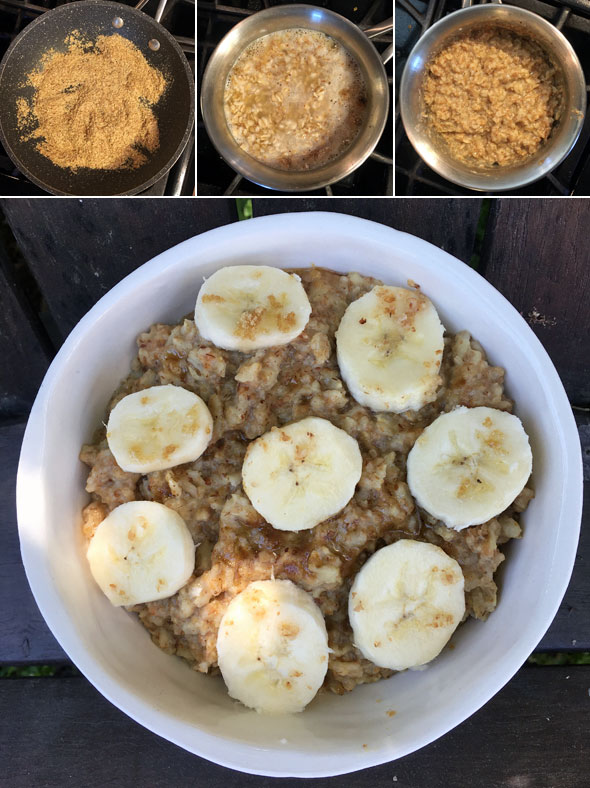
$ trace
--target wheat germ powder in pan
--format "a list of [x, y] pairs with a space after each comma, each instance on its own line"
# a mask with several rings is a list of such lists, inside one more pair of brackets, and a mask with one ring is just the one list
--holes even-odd
[[91, 43], [75, 31], [66, 39], [67, 49], [64, 53], [51, 50], [44, 55], [39, 68], [27, 75], [25, 85], [34, 87], [32, 99], [22, 97], [17, 100], [17, 115], [21, 139], [37, 139], [37, 150], [58, 166], [75, 171], [80, 168], [112, 170], [138, 168], [159, 146], [158, 122], [152, 108], [162, 96], [167, 84], [161, 72], [149, 64], [139, 49], [131, 42], [119, 35], [100, 36]]

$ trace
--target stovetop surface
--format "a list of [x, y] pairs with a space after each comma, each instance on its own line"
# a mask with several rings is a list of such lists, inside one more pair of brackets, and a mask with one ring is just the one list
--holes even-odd
[[[405, 133], [399, 112], [396, 106], [395, 160], [396, 164], [395, 193], [400, 196], [457, 195], [476, 195], [474, 191], [460, 187], [439, 176], [425, 164], [414, 150]], [[571, 195], [584, 196], [590, 194], [590, 112], [587, 112], [583, 128], [576, 144], [562, 164], [546, 177], [525, 187], [501, 193], [516, 196], [558, 196]], [[587, 83], [590, 76], [590, 3], [586, 0], [565, 0], [561, 2], [534, 0], [510, 0], [510, 4], [535, 12], [558, 27], [574, 48], [584, 71]], [[460, 0], [396, 0], [396, 89], [409, 53], [423, 31], [444, 16], [461, 8]]]
[[[234, 25], [250, 14], [268, 7], [287, 4], [270, 0], [199, 0], [197, 7], [197, 78], [198, 94], [204, 70], [211, 54], [219, 42]], [[220, 156], [210, 140], [204, 126], [199, 107], [197, 113], [197, 194], [203, 196], [207, 195], [264, 196], [293, 196], [292, 193], [275, 191], [253, 184], [236, 173]], [[388, 122], [373, 155], [349, 176], [330, 186], [311, 192], [297, 193], [318, 196], [341, 196], [346, 197], [391, 195], [393, 191], [392, 143], [393, 133], [393, 108], [390, 108]], [[333, 10], [358, 24], [377, 24], [392, 16], [392, 0], [320, 0], [312, 4]], [[392, 40], [391, 32], [373, 40], [379, 51], [383, 51]], [[391, 59], [385, 68], [392, 84], [393, 68]]]
[[[69, 0], [35, 0], [31, 3], [26, 0], [0, 0], [0, 61], [16, 36], [31, 22], [46, 10], [65, 5]], [[164, 177], [139, 196], [192, 195], [195, 187], [194, 168], [194, 134], [189, 141], [184, 152], [176, 163]], [[49, 196], [47, 192], [30, 182], [15, 166], [0, 143], [0, 196]], [[195, 0], [168, 0], [161, 23], [171, 34], [194, 40], [195, 18]], [[158, 7], [158, 0], [148, 0], [141, 10], [154, 18]], [[182, 47], [194, 73], [194, 43], [191, 52], [190, 44]], [[136, 5], [137, 1], [116, 0], [132, 7]]]

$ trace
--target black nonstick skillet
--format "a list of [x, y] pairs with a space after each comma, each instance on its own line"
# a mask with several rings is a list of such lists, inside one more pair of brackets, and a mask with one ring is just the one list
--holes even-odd
[[[179, 157], [188, 141], [194, 121], [194, 79], [188, 63], [178, 43], [157, 21], [135, 8], [104, 0], [78, 0], [48, 11], [27, 26], [11, 44], [0, 64], [0, 137], [7, 153], [19, 170], [33, 182], [48, 192], [59, 195], [99, 196], [136, 194], [150, 187], [168, 171]], [[138, 47], [149, 63], [163, 72], [169, 84], [165, 93], [154, 109], [158, 122], [160, 134], [160, 147], [137, 169], [110, 171], [82, 168], [74, 172], [58, 167], [36, 150], [35, 140], [23, 141], [17, 127], [17, 97], [31, 97], [33, 89], [24, 85], [27, 74], [39, 67], [43, 54], [49, 50], [63, 51], [67, 49], [66, 38], [74, 29], [93, 41], [99, 36], [116, 33], [130, 40]]]

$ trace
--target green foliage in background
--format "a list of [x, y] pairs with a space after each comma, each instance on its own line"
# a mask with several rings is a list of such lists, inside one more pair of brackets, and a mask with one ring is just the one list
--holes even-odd
[[538, 653], [531, 655], [527, 661], [529, 664], [540, 665], [555, 665], [559, 666], [568, 665], [590, 665], [590, 653], [586, 652], [557, 652], [553, 653]]
[[58, 666], [42, 665], [34, 665], [23, 667], [9, 666], [0, 666], [0, 678], [40, 677], [50, 676], [54, 676], [58, 669]]
[[253, 207], [252, 200], [247, 198], [236, 198], [237, 211], [239, 220], [249, 219], [253, 217]]
[[70, 664], [68, 665], [40, 665], [18, 666], [0, 666], [0, 678], [7, 678], [52, 677], [67, 678], [81, 675], [77, 668]]

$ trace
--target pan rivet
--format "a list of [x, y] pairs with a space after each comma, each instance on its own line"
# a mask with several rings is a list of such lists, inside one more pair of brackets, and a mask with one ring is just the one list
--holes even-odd
[[148, 45], [151, 50], [155, 51], [159, 50], [160, 46], [160, 42], [159, 41], [155, 39], [151, 39], [148, 44]]
[[112, 20], [112, 24], [114, 28], [119, 28], [123, 27], [124, 23], [123, 19], [120, 17], [116, 17]]

